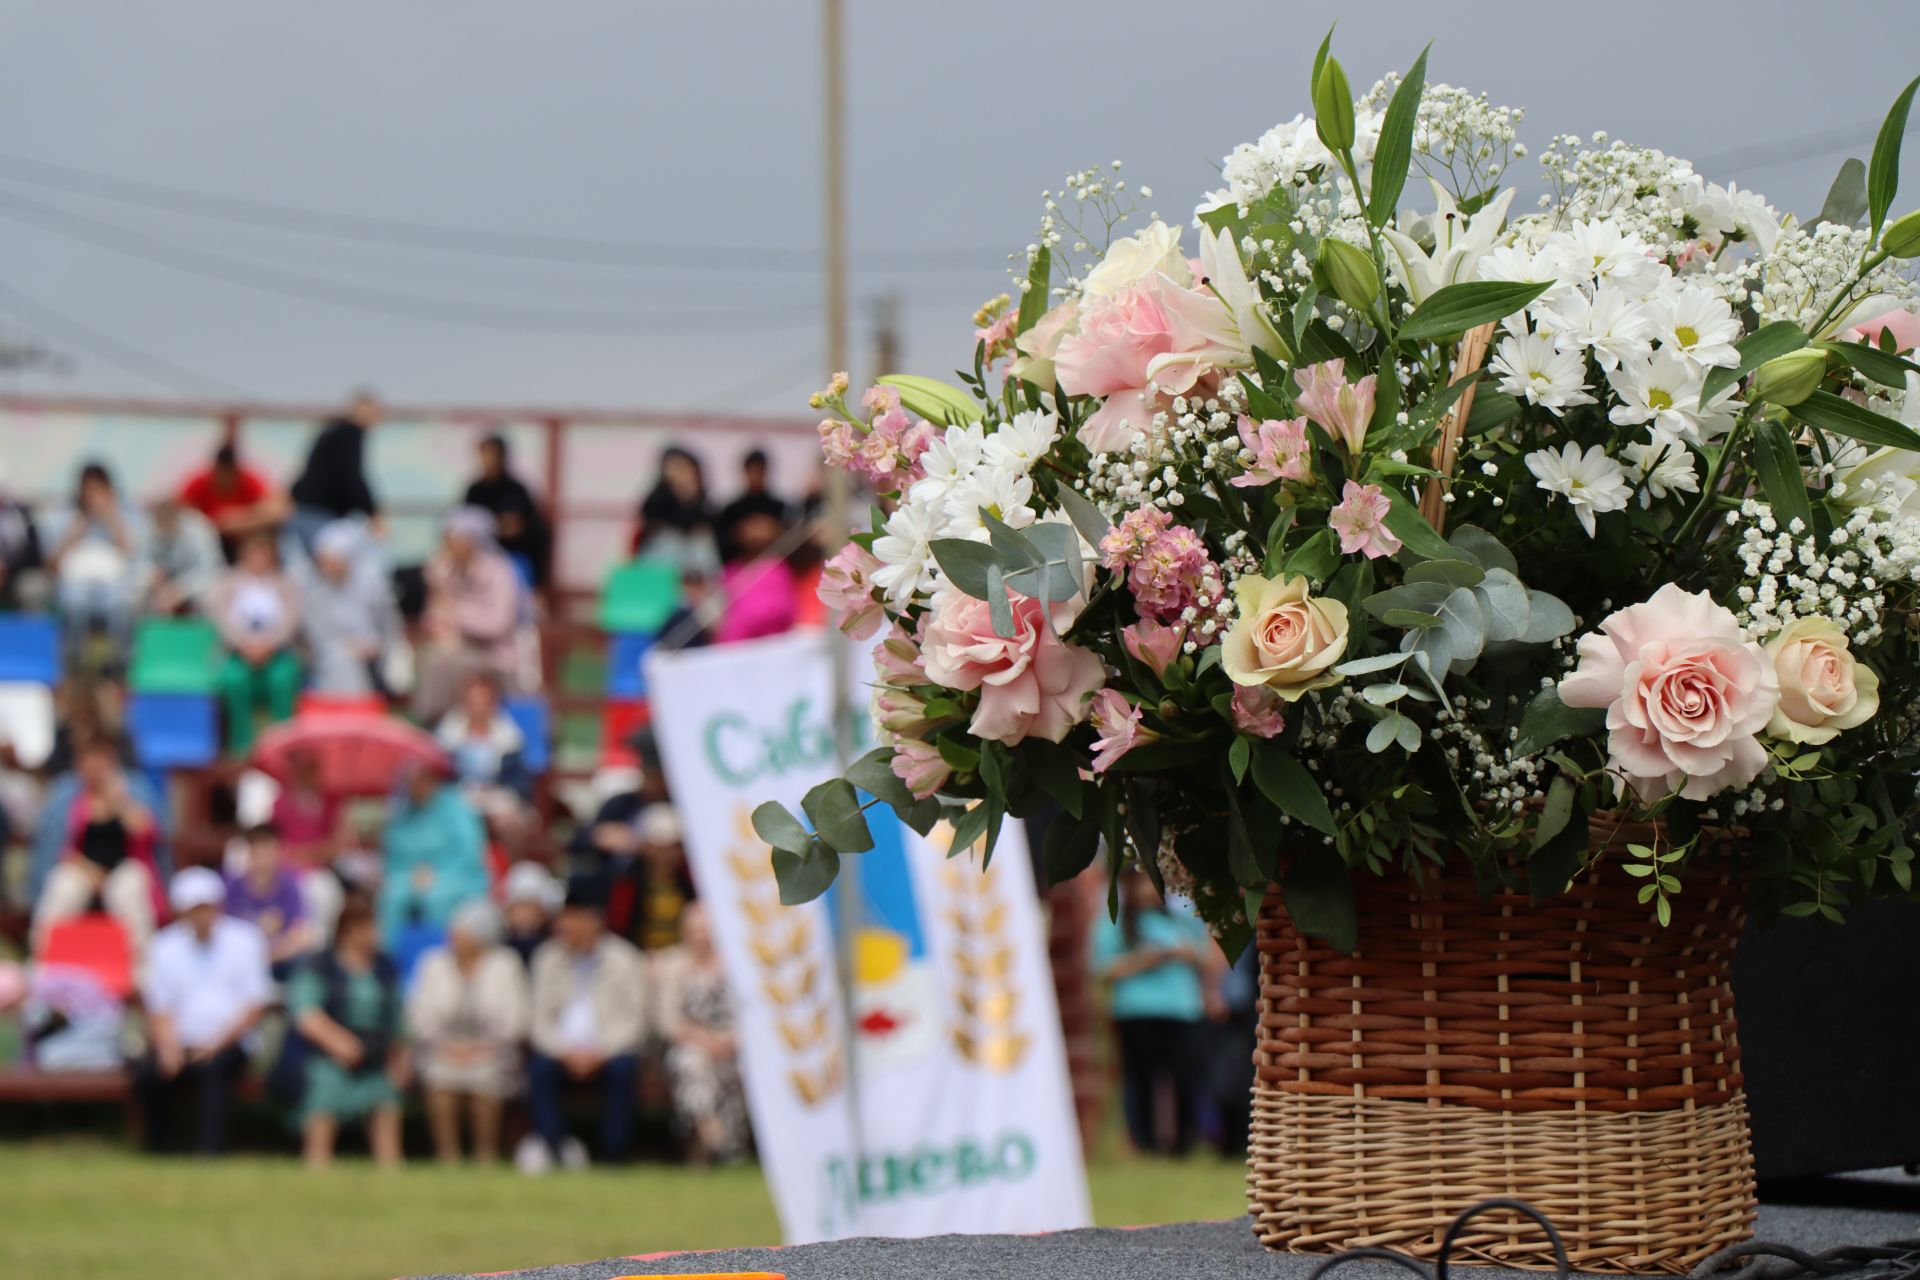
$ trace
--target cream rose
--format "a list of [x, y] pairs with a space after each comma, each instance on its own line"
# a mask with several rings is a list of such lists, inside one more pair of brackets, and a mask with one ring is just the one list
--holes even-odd
[[1808, 617], [1789, 622], [1764, 648], [1780, 681], [1780, 700], [1766, 728], [1769, 735], [1808, 745], [1825, 744], [1843, 731], [1863, 724], [1879, 710], [1878, 677], [1874, 671], [1858, 663], [1850, 652], [1848, 638], [1838, 625], [1828, 619]]
[[1157, 274], [1167, 275], [1178, 285], [1185, 287], [1192, 283], [1191, 270], [1180, 250], [1180, 231], [1156, 220], [1136, 236], [1118, 238], [1111, 243], [1100, 263], [1089, 272], [1082, 285], [1082, 296], [1089, 299], [1120, 292]]
[[1238, 617], [1222, 642], [1222, 667], [1237, 685], [1271, 687], [1279, 697], [1291, 703], [1308, 691], [1336, 684], [1342, 678], [1330, 670], [1343, 656], [1349, 639], [1349, 617], [1343, 602], [1310, 596], [1306, 577], [1271, 579], [1250, 575], [1240, 578], [1235, 587]]

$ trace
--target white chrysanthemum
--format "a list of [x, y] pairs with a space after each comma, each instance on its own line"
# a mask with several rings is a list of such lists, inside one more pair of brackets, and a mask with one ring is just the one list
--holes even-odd
[[1646, 306], [1631, 299], [1619, 286], [1604, 282], [1591, 291], [1570, 289], [1546, 310], [1546, 326], [1554, 335], [1556, 347], [1573, 352], [1589, 348], [1602, 369], [1612, 371], [1624, 361], [1645, 358], [1650, 352], [1654, 328]]
[[923, 478], [915, 482], [909, 492], [909, 499], [917, 505], [934, 510], [943, 508], [948, 494], [980, 465], [984, 452], [984, 424], [950, 425], [942, 435], [933, 440], [920, 459]]
[[1058, 420], [1053, 414], [1035, 410], [1017, 414], [1011, 422], [1001, 425], [985, 440], [983, 457], [986, 463], [995, 467], [1029, 471], [1035, 463], [1049, 452], [1059, 434]]
[[895, 610], [902, 610], [918, 595], [924, 595], [933, 586], [936, 567], [930, 543], [939, 533], [939, 524], [945, 518], [940, 511], [910, 501], [896, 510], [886, 523], [884, 532], [874, 541], [872, 552], [882, 565], [870, 575]]
[[1649, 507], [1652, 499], [1664, 499], [1675, 493], [1697, 493], [1699, 482], [1692, 453], [1680, 441], [1657, 435], [1649, 441], [1628, 443], [1622, 450], [1627, 462], [1626, 476], [1641, 487], [1640, 501], [1643, 508]]
[[1699, 395], [1705, 375], [1678, 354], [1662, 349], [1646, 359], [1626, 362], [1607, 376], [1618, 403], [1609, 411], [1609, 419], [1617, 425], [1644, 425], [1669, 436], [1682, 439], [1697, 437], [1699, 422]]
[[1596, 533], [1596, 514], [1623, 510], [1633, 494], [1621, 467], [1600, 445], [1592, 446], [1583, 453], [1577, 443], [1569, 442], [1559, 451], [1544, 449], [1528, 454], [1525, 459], [1540, 488], [1563, 497], [1572, 505], [1575, 515], [1590, 538]]
[[1490, 363], [1491, 370], [1500, 376], [1500, 389], [1560, 415], [1567, 406], [1595, 403], [1584, 381], [1585, 360], [1579, 353], [1558, 350], [1552, 339], [1540, 334], [1508, 336], [1501, 341]]
[[985, 539], [987, 532], [980, 512], [984, 510], [1010, 527], [1017, 529], [1032, 524], [1036, 517], [1029, 504], [1033, 495], [1033, 482], [1024, 472], [1012, 469], [982, 466], [953, 488], [946, 499], [944, 536]]
[[1737, 367], [1740, 357], [1734, 343], [1742, 336], [1742, 328], [1728, 303], [1718, 294], [1693, 284], [1662, 290], [1648, 302], [1646, 309], [1663, 351], [1671, 351], [1700, 368], [1718, 366]]
[[1542, 253], [1553, 265], [1556, 278], [1574, 282], [1611, 282], [1632, 298], [1645, 297], [1669, 272], [1650, 255], [1650, 247], [1638, 236], [1622, 230], [1613, 220], [1576, 222], [1568, 229], [1548, 237], [1542, 247]]

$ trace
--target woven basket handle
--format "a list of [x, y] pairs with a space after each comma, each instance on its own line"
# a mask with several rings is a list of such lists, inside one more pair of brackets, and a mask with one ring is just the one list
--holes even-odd
[[[1433, 449], [1431, 466], [1442, 474], [1428, 479], [1420, 505], [1421, 514], [1438, 534], [1444, 532], [1447, 506], [1444, 496], [1449, 492], [1459, 443], [1474, 400], [1477, 383], [1467, 387], [1450, 410], [1443, 424], [1440, 438]], [[1491, 322], [1466, 332], [1461, 341], [1449, 385], [1477, 375], [1486, 359], [1496, 323]]]

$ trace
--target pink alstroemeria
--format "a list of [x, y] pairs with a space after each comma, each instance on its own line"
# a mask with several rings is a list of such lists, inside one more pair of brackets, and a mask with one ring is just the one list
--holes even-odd
[[1348, 382], [1344, 374], [1344, 360], [1333, 359], [1296, 371], [1301, 390], [1295, 404], [1313, 421], [1346, 447], [1350, 454], [1357, 456], [1361, 450], [1375, 406], [1377, 378], [1375, 374], [1368, 374], [1355, 383]]
[[890, 766], [893, 772], [917, 799], [925, 799], [935, 794], [947, 781], [951, 775], [951, 768], [933, 744], [916, 739], [903, 739], [895, 744]]
[[1236, 684], [1231, 705], [1233, 723], [1240, 732], [1264, 739], [1270, 739], [1281, 733], [1285, 727], [1284, 702], [1270, 687], [1262, 685], [1242, 685]]
[[1329, 513], [1328, 524], [1339, 535], [1342, 554], [1363, 552], [1369, 560], [1393, 554], [1402, 547], [1401, 540], [1386, 527], [1385, 520], [1392, 504], [1378, 485], [1364, 485], [1348, 480], [1345, 484], [1341, 502]]
[[820, 600], [837, 618], [837, 624], [843, 632], [855, 639], [864, 639], [876, 633], [885, 620], [883, 604], [875, 599], [871, 572], [881, 564], [867, 549], [854, 542], [848, 542], [823, 567], [818, 592]]
[[1150, 620], [1144, 620], [1122, 629], [1122, 640], [1127, 652], [1148, 667], [1157, 678], [1163, 676], [1165, 671], [1178, 656], [1186, 635], [1185, 624], [1164, 625]]
[[1246, 414], [1238, 418], [1238, 432], [1244, 448], [1254, 453], [1254, 461], [1243, 474], [1232, 477], [1229, 483], [1236, 487], [1261, 487], [1283, 480], [1305, 479], [1309, 472], [1307, 422], [1304, 417], [1282, 420], [1264, 420], [1256, 423]]
[[874, 646], [872, 653], [877, 676], [882, 683], [903, 687], [928, 683], [919, 644], [915, 636], [907, 631], [896, 621], [886, 636]]
[[1122, 694], [1110, 688], [1103, 688], [1095, 693], [1090, 702], [1089, 720], [1098, 735], [1093, 745], [1092, 772], [1103, 773], [1134, 748], [1154, 739], [1157, 735], [1140, 727], [1143, 714], [1141, 708], [1128, 702]]

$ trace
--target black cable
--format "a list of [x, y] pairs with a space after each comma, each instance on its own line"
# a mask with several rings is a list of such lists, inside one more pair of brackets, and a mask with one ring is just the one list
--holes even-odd
[[78, 349], [89, 352], [108, 363], [162, 387], [203, 403], [209, 395], [250, 396], [248, 390], [194, 371], [116, 337], [6, 283], [0, 281], [0, 308]]

